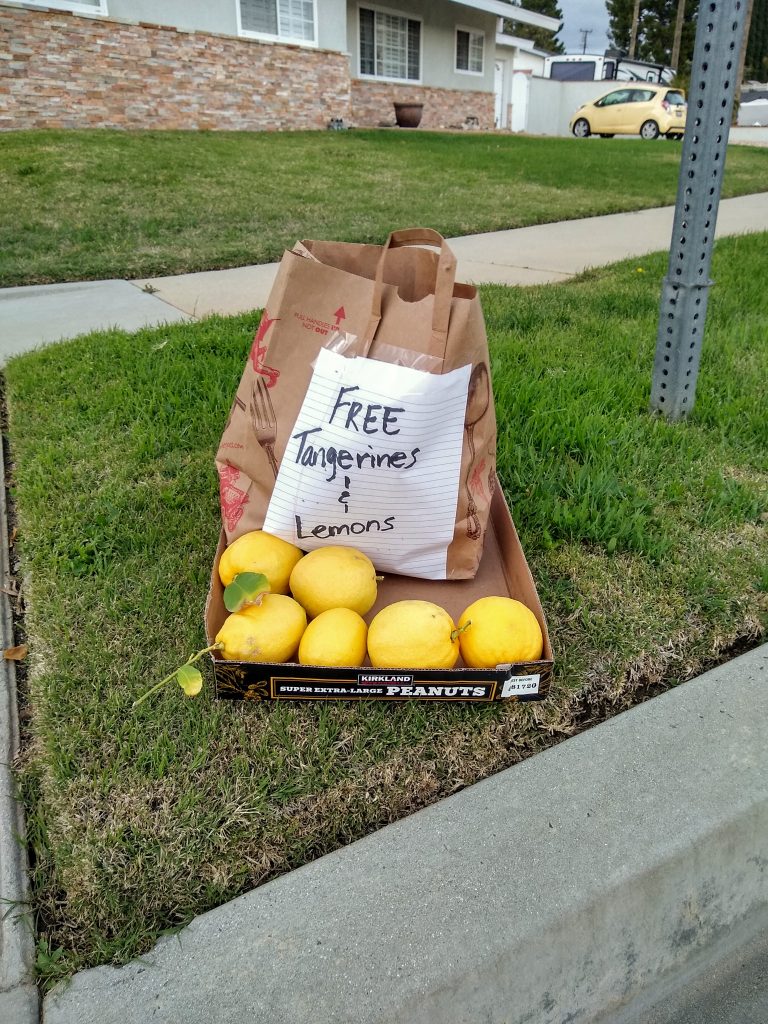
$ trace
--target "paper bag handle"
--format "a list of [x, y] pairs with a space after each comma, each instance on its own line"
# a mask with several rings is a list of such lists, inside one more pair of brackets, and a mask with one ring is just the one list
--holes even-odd
[[439, 352], [444, 356], [446, 346], [451, 304], [456, 273], [456, 258], [442, 235], [430, 228], [409, 228], [391, 232], [382, 249], [375, 276], [371, 315], [368, 326], [362, 340], [362, 355], [367, 356], [374, 339], [381, 317], [384, 266], [387, 254], [390, 249], [413, 245], [429, 245], [440, 249], [435, 281], [432, 326], [432, 340], [435, 350], [432, 354]]

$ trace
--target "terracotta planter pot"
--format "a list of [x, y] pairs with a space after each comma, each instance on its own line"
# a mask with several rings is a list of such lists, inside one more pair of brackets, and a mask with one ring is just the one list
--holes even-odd
[[399, 127], [408, 128], [414, 128], [418, 127], [422, 119], [423, 107], [423, 103], [400, 103], [394, 102], [396, 122]]

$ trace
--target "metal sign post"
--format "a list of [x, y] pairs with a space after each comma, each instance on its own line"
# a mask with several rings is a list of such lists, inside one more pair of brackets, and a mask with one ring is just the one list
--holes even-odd
[[650, 405], [673, 421], [679, 419], [693, 407], [706, 316], [710, 266], [717, 215], [742, 42], [746, 21], [747, 0], [700, 0], [686, 122], [667, 275], [663, 282]]

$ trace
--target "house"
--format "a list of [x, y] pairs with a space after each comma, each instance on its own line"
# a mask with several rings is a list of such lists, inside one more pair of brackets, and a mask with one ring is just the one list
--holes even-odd
[[[0, 129], [111, 127], [125, 128], [266, 130], [325, 128], [333, 121], [362, 127], [394, 123], [394, 102], [424, 103], [423, 128], [473, 125], [491, 129], [497, 120], [496, 38], [500, 20], [511, 8], [499, 0], [388, 0], [384, 3], [355, 0], [0, 0]], [[515, 21], [557, 31], [557, 20], [514, 6]]]

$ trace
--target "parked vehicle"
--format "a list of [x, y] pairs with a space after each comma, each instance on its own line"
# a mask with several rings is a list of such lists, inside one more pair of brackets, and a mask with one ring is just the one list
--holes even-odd
[[603, 55], [591, 54], [574, 54], [554, 55], [545, 58], [543, 77], [564, 81], [594, 81], [607, 80], [648, 82], [668, 85], [676, 75], [674, 69], [663, 64], [645, 62], [628, 58], [622, 55], [622, 51], [606, 50]]
[[617, 134], [630, 135], [639, 134], [641, 138], [650, 140], [657, 138], [661, 134], [670, 139], [681, 139], [684, 132], [687, 106], [685, 96], [682, 90], [645, 83], [614, 89], [595, 100], [580, 106], [571, 119], [569, 128], [576, 137], [583, 138], [596, 134], [609, 138]]

